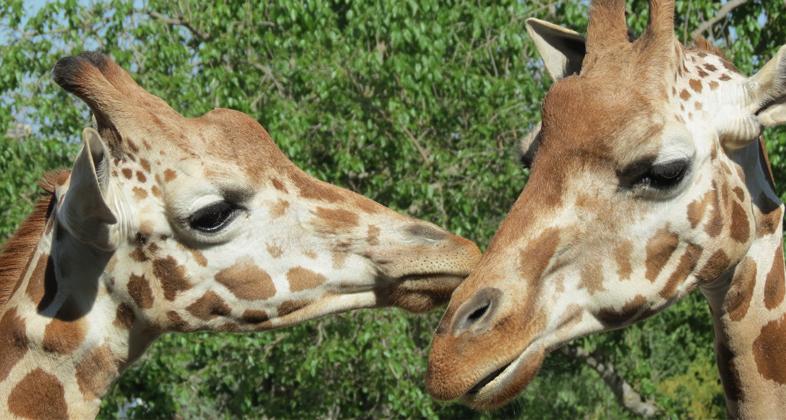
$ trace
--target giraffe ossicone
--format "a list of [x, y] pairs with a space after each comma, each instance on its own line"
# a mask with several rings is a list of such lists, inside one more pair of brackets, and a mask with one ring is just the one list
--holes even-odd
[[0, 254], [0, 413], [0, 417], [83, 418], [97, 415], [101, 397], [114, 379], [162, 333], [170, 331], [256, 331], [281, 327], [328, 314], [359, 308], [394, 306], [422, 312], [446, 301], [481, 255], [475, 244], [429, 223], [401, 215], [365, 197], [312, 178], [289, 161], [255, 120], [240, 112], [219, 108], [197, 118], [186, 118], [136, 84], [126, 72], [107, 57], [93, 52], [59, 60], [53, 72], [56, 83], [88, 103], [97, 126], [83, 130], [84, 145], [70, 170], [48, 175], [42, 183], [48, 192]]
[[433, 340], [426, 383], [430, 393], [441, 400], [459, 399], [476, 408], [494, 408], [514, 398], [534, 377], [547, 353], [572, 339], [596, 332], [624, 327], [660, 311], [698, 287], [706, 297], [714, 319], [717, 359], [731, 417], [765, 418], [786, 408], [786, 290], [782, 244], [783, 206], [776, 193], [760, 134], [762, 128], [786, 123], [786, 49], [782, 49], [754, 77], [744, 77], [707, 42], [697, 39], [697, 48], [685, 49], [674, 36], [674, 1], [650, 0], [649, 26], [638, 39], [631, 39], [625, 20], [625, 0], [597, 0], [592, 2], [586, 43], [576, 32], [532, 18], [527, 27], [554, 83], [544, 99], [541, 125], [522, 142], [523, 160], [531, 162], [530, 179], [472, 274], [456, 289]]

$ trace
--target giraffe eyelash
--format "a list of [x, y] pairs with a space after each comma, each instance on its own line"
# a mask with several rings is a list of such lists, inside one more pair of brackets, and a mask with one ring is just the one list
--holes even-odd
[[204, 207], [198, 210], [188, 217], [187, 221], [190, 228], [197, 231], [208, 234], [214, 234], [224, 229], [238, 216], [242, 209], [240, 206], [227, 201], [219, 201]]

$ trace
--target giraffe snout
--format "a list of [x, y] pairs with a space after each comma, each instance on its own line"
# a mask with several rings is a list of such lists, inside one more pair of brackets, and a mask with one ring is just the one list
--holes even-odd
[[415, 312], [422, 312], [447, 302], [453, 291], [471, 271], [480, 259], [480, 251], [473, 242], [427, 223], [410, 223], [400, 228], [396, 234], [400, 239], [373, 251], [371, 257], [380, 273], [387, 280], [378, 289], [379, 302], [383, 305], [393, 305]]

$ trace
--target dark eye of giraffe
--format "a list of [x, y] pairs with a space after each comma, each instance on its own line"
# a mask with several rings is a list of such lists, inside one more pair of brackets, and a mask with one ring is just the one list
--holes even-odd
[[688, 170], [690, 161], [686, 159], [681, 159], [668, 162], [652, 165], [648, 171], [641, 178], [640, 183], [649, 187], [657, 189], [668, 189], [677, 185], [681, 182]]
[[648, 188], [658, 190], [668, 190], [678, 185], [684, 178], [690, 167], [690, 159], [679, 159], [656, 164], [649, 158], [630, 165], [618, 173], [621, 185], [627, 188]]
[[206, 233], [214, 233], [219, 231], [229, 225], [232, 220], [238, 215], [241, 209], [236, 205], [226, 201], [221, 201], [209, 205], [198, 210], [188, 218], [188, 223], [191, 228]]

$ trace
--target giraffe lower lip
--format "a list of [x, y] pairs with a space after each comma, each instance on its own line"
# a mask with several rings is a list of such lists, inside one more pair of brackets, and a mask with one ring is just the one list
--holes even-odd
[[481, 379], [460, 398], [461, 402], [475, 409], [488, 410], [497, 408], [505, 404], [526, 386], [534, 376], [542, 362], [546, 350], [537, 343], [532, 341], [524, 350], [511, 360]]
[[506, 364], [493, 372], [482, 379], [475, 385], [465, 394], [468, 396], [473, 396], [479, 394], [480, 390], [499, 376], [504, 370], [510, 366], [512, 362]]

